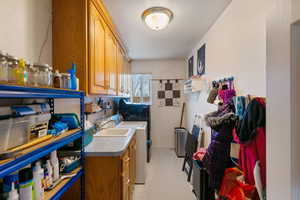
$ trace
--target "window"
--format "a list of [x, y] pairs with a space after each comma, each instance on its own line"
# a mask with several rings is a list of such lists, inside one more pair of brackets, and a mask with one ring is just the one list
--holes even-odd
[[151, 82], [152, 76], [148, 74], [134, 74], [131, 76], [132, 84], [132, 102], [135, 103], [147, 103], [147, 104], [151, 103]]

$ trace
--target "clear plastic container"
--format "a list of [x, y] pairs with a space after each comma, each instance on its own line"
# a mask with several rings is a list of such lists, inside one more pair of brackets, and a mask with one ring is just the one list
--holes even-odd
[[45, 114], [41, 114], [32, 116], [33, 120], [32, 119], [33, 123], [30, 127], [28, 135], [29, 139], [29, 140], [33, 140], [47, 135], [49, 121], [51, 118], [51, 114], [49, 113], [43, 113]]
[[10, 131], [8, 146], [9, 149], [25, 144], [29, 142], [29, 128], [33, 125], [35, 121], [33, 116], [26, 116], [24, 117], [14, 118], [13, 121]]
[[7, 55], [5, 52], [1, 51], [0, 52], [0, 81], [3, 82], [7, 82], [8, 80], [8, 70]]
[[34, 118], [35, 118], [35, 122], [36, 124], [43, 123], [48, 123], [51, 118], [51, 114], [49, 113], [45, 113], [43, 114], [35, 115]]
[[9, 137], [10, 135], [9, 133], [11, 129], [12, 123], [12, 119], [7, 119], [5, 120], [0, 120], [0, 142], [1, 140], [0, 145], [0, 152], [2, 151], [6, 151], [8, 148]]

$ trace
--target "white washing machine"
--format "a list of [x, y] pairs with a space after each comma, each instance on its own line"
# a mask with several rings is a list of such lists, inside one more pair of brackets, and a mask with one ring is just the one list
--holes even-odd
[[136, 150], [136, 184], [145, 184], [146, 176], [146, 170], [147, 150], [147, 122], [139, 121], [122, 121], [118, 126], [118, 127], [123, 128], [135, 128], [136, 130], [137, 149]]

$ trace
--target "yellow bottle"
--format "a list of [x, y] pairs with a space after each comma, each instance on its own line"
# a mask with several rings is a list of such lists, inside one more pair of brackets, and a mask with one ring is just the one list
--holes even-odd
[[16, 72], [17, 84], [24, 85], [26, 84], [27, 80], [27, 73], [25, 67], [26, 65], [24, 60], [22, 59], [19, 60], [18, 69], [17, 67]]

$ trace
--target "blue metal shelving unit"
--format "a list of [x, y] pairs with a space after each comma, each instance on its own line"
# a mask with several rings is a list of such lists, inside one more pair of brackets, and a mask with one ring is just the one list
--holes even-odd
[[77, 180], [81, 179], [81, 199], [84, 199], [84, 148], [83, 144], [84, 126], [84, 93], [79, 91], [57, 89], [47, 88], [36, 88], [19, 86], [5, 85], [0, 85], [0, 99], [48, 99], [51, 108], [51, 112], [54, 113], [54, 99], [58, 98], [63, 99], [80, 99], [80, 115], [81, 129], [68, 136], [58, 140], [52, 143], [35, 150], [19, 157], [11, 161], [4, 164], [0, 165], [0, 179], [7, 175], [20, 169], [45, 156], [69, 143], [81, 138], [82, 139], [81, 158], [82, 169], [78, 171], [76, 175], [69, 180], [63, 187], [59, 189], [55, 195], [50, 200], [56, 200], [60, 198]]

